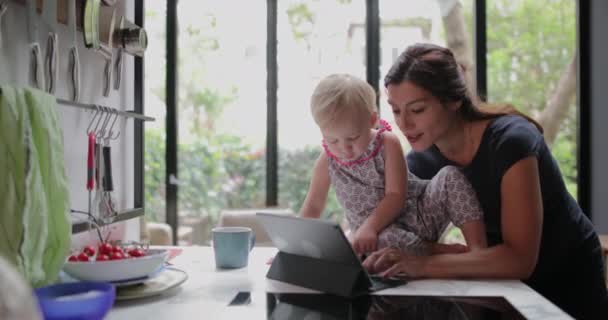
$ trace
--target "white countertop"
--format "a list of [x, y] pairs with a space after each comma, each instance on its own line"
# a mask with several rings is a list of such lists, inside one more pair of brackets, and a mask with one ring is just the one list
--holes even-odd
[[[184, 319], [239, 319], [245, 317], [249, 319], [266, 319], [265, 292], [299, 293], [316, 291], [265, 278], [269, 267], [267, 262], [277, 251], [273, 248], [253, 248], [248, 267], [234, 270], [216, 270], [212, 247], [182, 247], [183, 252], [171, 261], [174, 266], [187, 272], [189, 279], [180, 286], [159, 296], [137, 300], [116, 302], [106, 319], [169, 319], [173, 320]], [[518, 280], [415, 280], [401, 286], [376, 292], [381, 295], [471, 296], [503, 296], [528, 319], [571, 319], [570, 317], [546, 299]], [[238, 291], [251, 291], [253, 300], [248, 306], [232, 307], [226, 306]]]

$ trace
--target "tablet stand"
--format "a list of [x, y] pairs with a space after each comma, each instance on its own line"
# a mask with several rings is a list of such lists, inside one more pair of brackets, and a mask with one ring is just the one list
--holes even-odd
[[296, 255], [280, 251], [275, 257], [271, 266], [267, 274], [268, 278], [312, 289], [345, 297], [352, 297], [367, 293], [371, 283], [365, 272], [360, 265], [349, 265], [323, 259]]

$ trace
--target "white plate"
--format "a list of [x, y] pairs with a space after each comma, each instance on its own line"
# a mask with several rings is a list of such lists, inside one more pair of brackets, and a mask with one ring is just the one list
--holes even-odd
[[172, 267], [165, 267], [162, 271], [140, 284], [135, 286], [117, 287], [116, 290], [116, 295], [115, 299], [118, 301], [123, 300], [128, 300], [149, 297], [162, 294], [180, 285], [188, 279], [188, 275], [182, 270]]
[[64, 265], [63, 270], [71, 277], [81, 280], [90, 281], [113, 282], [139, 279], [140, 278], [144, 279], [158, 270], [162, 266], [166, 259], [169, 251], [161, 249], [151, 249], [147, 251], [146, 256], [119, 260], [99, 261], [77, 262], [67, 261]]
[[138, 278], [119, 280], [120, 281], [115, 281], [109, 282], [112, 284], [116, 287], [123, 287], [130, 286], [142, 283], [148, 281], [157, 277], [165, 270], [165, 266], [161, 265], [158, 269], [154, 271], [150, 274], [146, 276]]

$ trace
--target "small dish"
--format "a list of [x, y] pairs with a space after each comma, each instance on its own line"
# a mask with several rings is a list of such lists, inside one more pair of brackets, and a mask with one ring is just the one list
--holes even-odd
[[91, 261], [79, 262], [67, 261], [62, 269], [73, 278], [85, 281], [118, 282], [137, 279], [141, 278], [145, 278], [158, 271], [163, 265], [167, 258], [169, 251], [162, 249], [151, 249], [142, 257], [104, 261]]
[[116, 292], [114, 286], [108, 283], [88, 282], [75, 282], [52, 285], [35, 289], [35, 294], [42, 312], [45, 320], [76, 319], [103, 319], [114, 303]]
[[116, 290], [116, 301], [120, 301], [145, 298], [163, 294], [180, 285], [188, 279], [188, 276], [186, 272], [180, 269], [173, 267], [166, 267], [156, 275], [146, 280], [139, 284], [131, 286], [117, 287]]
[[146, 276], [138, 278], [119, 280], [120, 281], [115, 281], [109, 282], [112, 284], [116, 287], [122, 287], [136, 285], [144, 282], [154, 278], [158, 276], [165, 270], [165, 266], [161, 265], [159, 268], [150, 274]]

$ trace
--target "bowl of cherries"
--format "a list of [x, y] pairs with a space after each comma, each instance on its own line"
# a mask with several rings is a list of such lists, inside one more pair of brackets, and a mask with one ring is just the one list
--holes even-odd
[[85, 246], [80, 250], [72, 253], [68, 258], [63, 268], [68, 275], [79, 280], [107, 282], [119, 282], [146, 278], [162, 269], [166, 260], [168, 255], [168, 251], [163, 249], [149, 249], [145, 246], [137, 244], [112, 244], [107, 242], [103, 242], [97, 246]]

